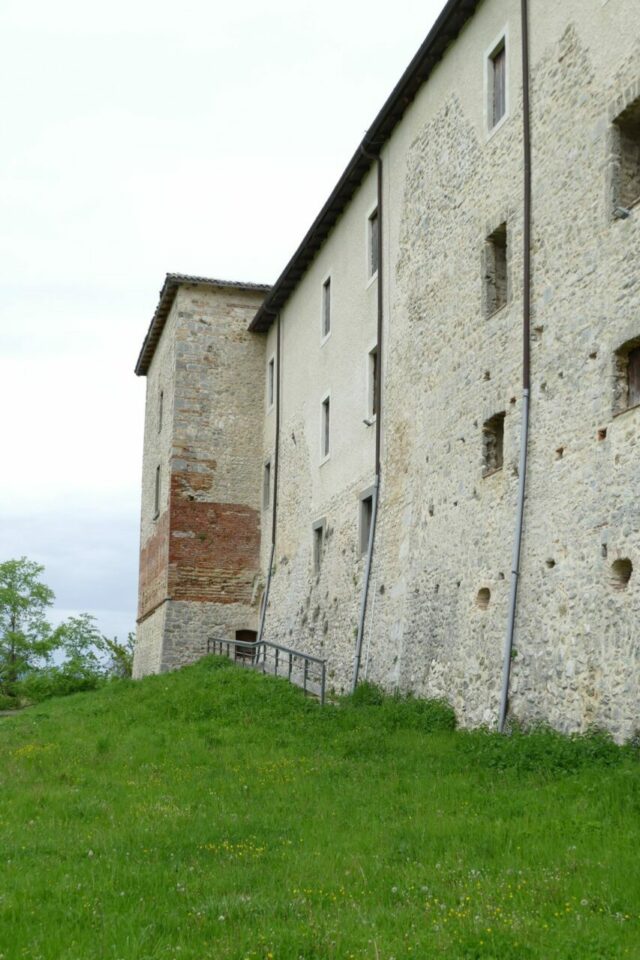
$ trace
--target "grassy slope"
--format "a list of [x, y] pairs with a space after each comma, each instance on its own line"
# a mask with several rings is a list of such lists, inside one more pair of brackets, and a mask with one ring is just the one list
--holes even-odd
[[0, 723], [0, 956], [7, 960], [140, 960], [144, 958], [293, 960], [319, 958], [529, 958], [590, 960], [640, 956], [640, 768], [632, 753], [598, 741], [574, 743], [547, 735], [501, 739], [490, 735], [429, 731], [430, 710], [392, 704], [320, 709], [284, 682], [238, 670], [222, 661], [207, 660], [182, 672], [46, 703]]

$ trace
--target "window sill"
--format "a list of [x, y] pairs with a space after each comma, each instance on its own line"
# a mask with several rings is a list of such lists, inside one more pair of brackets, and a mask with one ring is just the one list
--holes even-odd
[[508, 120], [510, 115], [508, 110], [497, 123], [489, 129], [487, 130], [486, 139], [487, 144], [502, 128]]
[[508, 299], [506, 302], [502, 304], [491, 312], [485, 316], [485, 320], [488, 321], [494, 318], [498, 314], [503, 311], [506, 310], [510, 303]]
[[378, 278], [378, 272], [376, 269], [376, 272], [370, 276], [365, 286], [365, 289], [369, 289]]
[[328, 462], [331, 458], [331, 453], [327, 453], [320, 461], [319, 466], [322, 466]]
[[275, 404], [271, 404], [271, 405], [267, 407], [266, 414], [266, 416], [270, 415], [274, 410], [275, 408]]
[[153, 515], [152, 519], [154, 522], [157, 521], [160, 515], [160, 513], [158, 512]]
[[640, 402], [629, 406], [622, 409], [618, 410], [613, 413], [613, 418], [616, 418], [622, 416], [627, 413], [636, 410], [640, 409]]
[[331, 330], [329, 330], [329, 332], [321, 337], [320, 346], [321, 347], [323, 347], [331, 337]]
[[489, 470], [483, 470], [482, 478], [485, 479], [492, 477], [503, 472], [503, 466], [499, 467], [493, 468]]

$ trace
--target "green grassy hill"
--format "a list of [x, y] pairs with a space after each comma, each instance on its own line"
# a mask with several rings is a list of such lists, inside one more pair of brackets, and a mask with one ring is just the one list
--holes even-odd
[[509, 737], [452, 731], [449, 711], [438, 704], [378, 699], [363, 689], [359, 702], [321, 709], [283, 681], [240, 670], [225, 661], [210, 659], [178, 673], [109, 686], [101, 691], [48, 702], [0, 722], [0, 959], [11, 960], [311, 960], [322, 958], [384, 960], [418, 958], [603, 960], [640, 957], [640, 766], [633, 748], [619, 749], [601, 737], [570, 741], [549, 733]]

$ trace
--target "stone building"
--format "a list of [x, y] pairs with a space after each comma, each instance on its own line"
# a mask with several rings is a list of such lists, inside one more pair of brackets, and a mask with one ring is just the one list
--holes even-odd
[[640, 7], [637, 0], [450, 0], [273, 288], [168, 274], [135, 371], [147, 377], [137, 675], [179, 666], [203, 654], [209, 635], [249, 636], [260, 628], [264, 601], [264, 638], [327, 657], [332, 685], [346, 691], [358, 677], [452, 702], [463, 725], [502, 724], [507, 711], [524, 722], [543, 720], [567, 731], [602, 725], [622, 739], [639, 727], [640, 561]]

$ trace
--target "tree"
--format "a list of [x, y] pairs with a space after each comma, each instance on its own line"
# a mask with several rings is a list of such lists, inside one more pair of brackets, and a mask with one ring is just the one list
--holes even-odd
[[132, 675], [134, 648], [135, 648], [135, 632], [129, 632], [127, 636], [127, 640], [123, 642], [118, 641], [117, 637], [110, 639], [105, 636], [102, 637], [102, 644], [100, 649], [108, 656], [107, 669], [109, 676], [120, 678], [130, 678]]
[[10, 696], [15, 695], [16, 685], [22, 676], [30, 670], [47, 665], [58, 642], [44, 614], [54, 601], [54, 592], [39, 579], [45, 568], [24, 557], [18, 560], [11, 560], [0, 563], [0, 693]]

